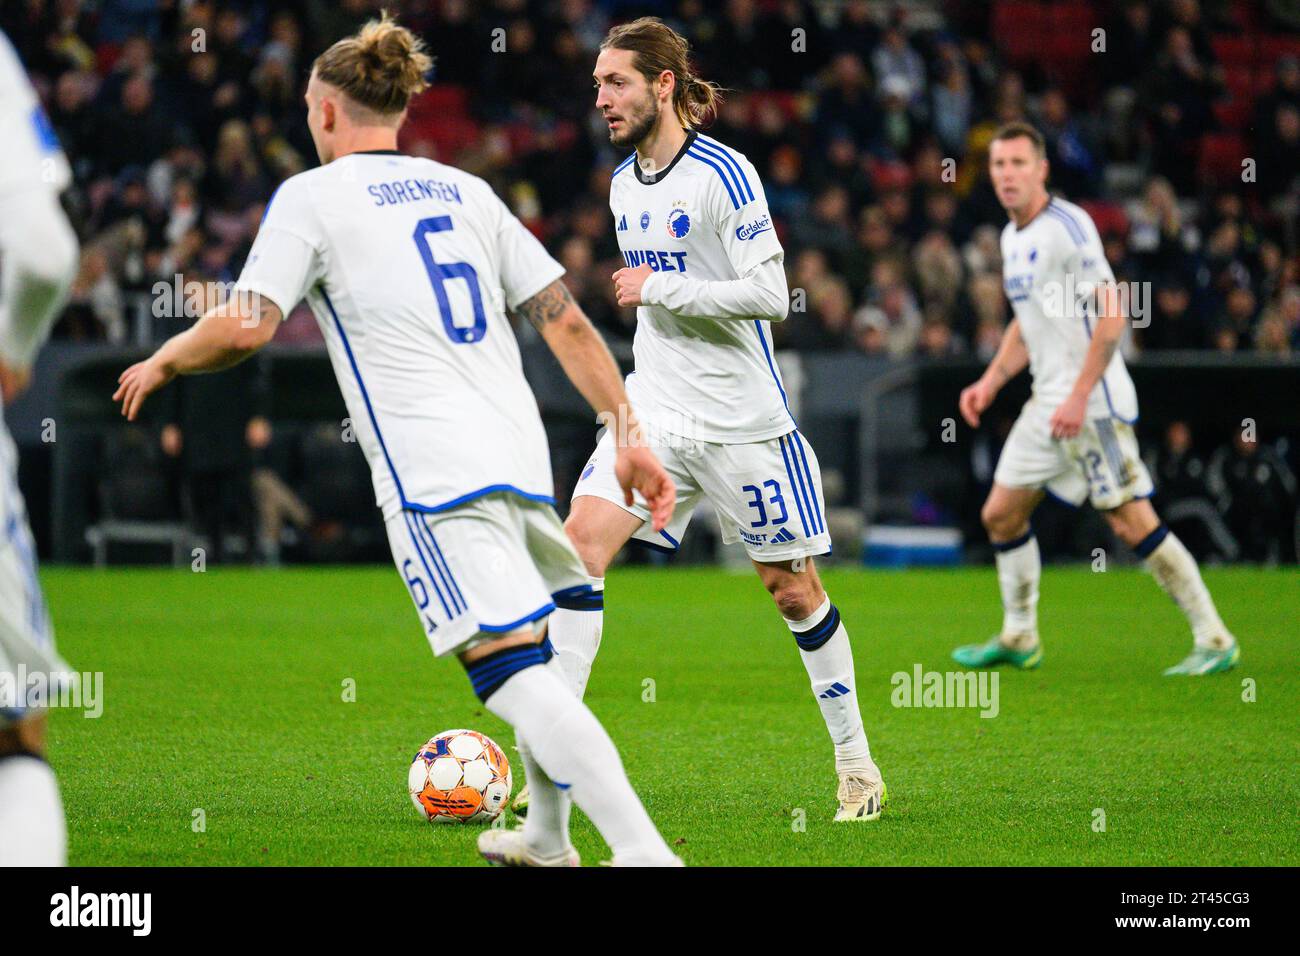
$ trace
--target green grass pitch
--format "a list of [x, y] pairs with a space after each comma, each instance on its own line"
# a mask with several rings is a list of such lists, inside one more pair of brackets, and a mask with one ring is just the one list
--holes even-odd
[[[878, 823], [833, 825], [835, 783], [829, 742], [793, 641], [754, 575], [692, 568], [613, 570], [608, 579], [605, 636], [587, 700], [609, 730], [652, 816], [689, 865], [1123, 865], [1292, 864], [1299, 862], [1300, 594], [1295, 570], [1210, 569], [1206, 580], [1243, 647], [1242, 664], [1229, 674], [1195, 680], [1160, 676], [1191, 647], [1182, 618], [1147, 575], [1129, 568], [1094, 574], [1085, 567], [1046, 570], [1039, 613], [1046, 659], [1038, 672], [1000, 672], [1000, 714], [984, 720], [975, 709], [894, 708], [890, 675], [916, 667], [947, 671], [952, 646], [988, 637], [1000, 619], [993, 569], [890, 572], [835, 569], [823, 575], [854, 642], [859, 695], [872, 747], [891, 791], [886, 813]], [[52, 717], [50, 758], [59, 775], [69, 821], [70, 862], [76, 865], [477, 864], [475, 827], [432, 827], [418, 816], [404, 791], [408, 762], [429, 735], [462, 725], [487, 732], [512, 754], [513, 734], [479, 705], [458, 663], [432, 658], [398, 574], [379, 567], [269, 571], [45, 570], [43, 577], [62, 651], [76, 670], [104, 672], [104, 712], [98, 720], [60, 709]], [[590, 823], [575, 811], [573, 837], [588, 864], [608, 855]], [[355, 681], [355, 703], [343, 700], [348, 679]], [[1246, 678], [1254, 682], [1254, 702], [1243, 700]]]

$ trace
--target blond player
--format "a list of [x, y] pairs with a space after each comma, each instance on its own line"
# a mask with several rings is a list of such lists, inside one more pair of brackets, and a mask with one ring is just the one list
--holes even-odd
[[[482, 180], [447, 165], [398, 153], [397, 136], [411, 96], [423, 89], [430, 60], [415, 35], [385, 17], [327, 49], [314, 63], [306, 94], [307, 120], [322, 166], [286, 180], [273, 197], [233, 297], [121, 376], [116, 398], [133, 419], [145, 398], [176, 375], [221, 369], [242, 360], [270, 341], [283, 317], [304, 297], [319, 323], [386, 521], [392, 554], [435, 655], [456, 654], [487, 709], [515, 727], [535, 809], [523, 831], [485, 831], [478, 846], [489, 863], [564, 867], [579, 862], [567, 836], [570, 799], [581, 807], [611, 846], [616, 865], [678, 865], [632, 789], [613, 744], [592, 713], [568, 691], [546, 638], [545, 622], [558, 601], [588, 592], [585, 572], [554, 511], [548, 448], [537, 404], [526, 381], [506, 308], [533, 321], [580, 392], [602, 413], [626, 406], [627, 398], [608, 349], [559, 281], [563, 271]], [[674, 485], [650, 450], [628, 441], [616, 450], [620, 486], [645, 496], [660, 526], [672, 516]]]

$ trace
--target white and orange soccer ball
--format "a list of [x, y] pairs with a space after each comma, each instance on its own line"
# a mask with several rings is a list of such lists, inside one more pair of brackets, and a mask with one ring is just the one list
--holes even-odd
[[430, 739], [415, 756], [408, 773], [408, 791], [417, 809], [432, 823], [487, 823], [499, 816], [511, 794], [512, 778], [509, 763], [502, 749], [486, 735], [466, 729], [444, 731]]

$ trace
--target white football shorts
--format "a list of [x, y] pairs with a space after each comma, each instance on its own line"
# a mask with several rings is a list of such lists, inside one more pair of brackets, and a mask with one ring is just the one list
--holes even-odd
[[663, 532], [654, 532], [644, 500], [638, 493], [628, 508], [614, 472], [616, 454], [612, 435], [606, 431], [580, 475], [572, 497], [593, 496], [610, 501], [644, 521], [632, 537], [660, 550], [676, 551], [700, 497], [706, 498], [717, 512], [722, 538], [726, 544], [742, 543], [751, 558], [759, 562], [781, 562], [831, 552], [818, 460], [811, 446], [798, 431], [757, 443], [717, 444], [647, 429], [651, 446], [677, 487], [677, 504], [673, 518]]
[[1075, 508], [1088, 501], [1098, 510], [1111, 510], [1129, 501], [1150, 496], [1154, 489], [1152, 479], [1140, 456], [1138, 443], [1131, 425], [1117, 418], [1107, 417], [1086, 420], [1078, 436], [1073, 439], [1054, 439], [1051, 434], [1050, 418], [1055, 408], [1031, 398], [1023, 408], [1005, 443], [994, 476], [995, 482], [1008, 487], [1042, 489]]
[[[38, 579], [34, 542], [28, 525], [24, 503], [12, 467], [5, 466], [0, 478], [0, 729], [29, 717], [26, 676], [42, 674], [52, 687], [59, 684], [69, 669], [56, 652], [52, 627]], [[8, 442], [8, 435], [0, 435], [0, 442]], [[0, 462], [6, 457], [0, 449]]]
[[553, 505], [532, 501], [507, 493], [494, 493], [437, 514], [400, 510], [385, 521], [395, 563], [408, 589], [435, 655], [445, 655], [532, 625], [537, 631], [560, 599], [591, 591], [586, 569], [568, 539]]

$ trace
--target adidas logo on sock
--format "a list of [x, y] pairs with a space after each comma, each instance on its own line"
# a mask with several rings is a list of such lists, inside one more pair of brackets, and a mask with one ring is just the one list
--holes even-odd
[[839, 682], [835, 682], [825, 691], [817, 696], [821, 699], [834, 699], [851, 693], [850, 689]]
[[792, 542], [796, 540], [795, 536], [786, 528], [782, 527], [778, 532], [769, 539], [769, 543], [785, 543]]

